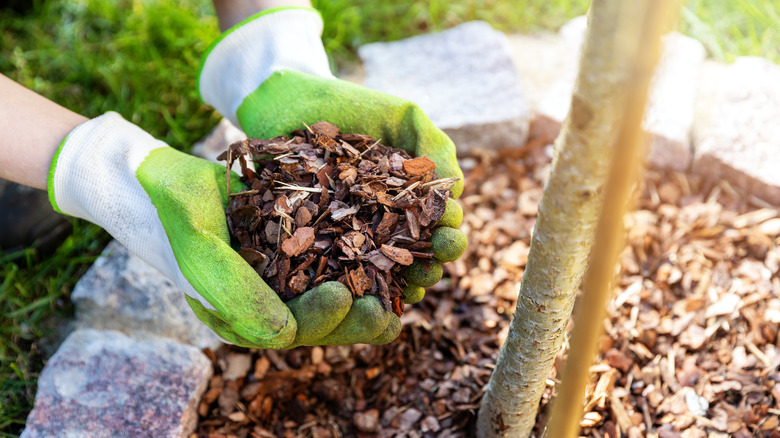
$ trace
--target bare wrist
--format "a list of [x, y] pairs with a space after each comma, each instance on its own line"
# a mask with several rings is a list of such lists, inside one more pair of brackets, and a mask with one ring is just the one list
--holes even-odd
[[220, 30], [224, 31], [237, 24], [243, 20], [257, 13], [270, 8], [290, 6], [307, 7], [311, 7], [311, 0], [213, 0], [214, 7], [218, 18]]

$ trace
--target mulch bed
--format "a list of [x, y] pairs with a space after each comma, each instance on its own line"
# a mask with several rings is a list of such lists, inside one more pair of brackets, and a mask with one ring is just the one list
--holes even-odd
[[[621, 269], [611, 301], [599, 360], [591, 367], [592, 381], [588, 390], [582, 435], [598, 437], [780, 437], [780, 248], [780, 219], [777, 208], [738, 190], [725, 181], [707, 182], [679, 172], [647, 172], [637, 210], [629, 216], [628, 244], [621, 257]], [[400, 338], [386, 346], [303, 347], [288, 351], [257, 351], [228, 346], [210, 354], [216, 371], [199, 407], [200, 421], [195, 437], [328, 437], [357, 436], [460, 437], [473, 436], [477, 410], [515, 306], [543, 183], [549, 172], [551, 147], [536, 146], [529, 149], [483, 153], [461, 160], [466, 176], [465, 192], [460, 200], [466, 214], [462, 229], [469, 237], [469, 248], [460, 260], [447, 264], [445, 276], [418, 305], [406, 306]], [[534, 435], [539, 436], [556, 380], [556, 368], [549, 378]], [[563, 364], [565, 345], [555, 365]]]

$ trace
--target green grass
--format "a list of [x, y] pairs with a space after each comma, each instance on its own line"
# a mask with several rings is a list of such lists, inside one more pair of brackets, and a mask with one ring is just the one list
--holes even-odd
[[681, 15], [681, 27], [683, 32], [701, 41], [707, 49], [710, 56], [719, 61], [731, 62], [738, 56], [762, 56], [780, 64], [780, 0], [687, 0], [684, 5]]
[[[49, 98], [90, 118], [113, 110], [175, 147], [187, 151], [217, 123], [219, 116], [198, 100], [195, 78], [203, 50], [219, 33], [209, 0], [83, 0], [64, 2], [38, 0], [26, 16], [0, 9], [0, 72]], [[52, 330], [48, 321], [55, 317], [72, 314], [68, 298], [73, 286], [110, 238], [97, 227], [77, 220], [72, 235], [53, 255], [42, 260], [32, 249], [15, 254], [0, 254], [0, 435], [17, 436], [32, 405], [37, 377], [44, 363], [40, 339]], [[355, 48], [367, 42], [394, 40], [426, 32], [444, 29], [465, 21], [481, 19], [504, 31], [554, 30], [570, 18], [586, 12], [588, 0], [530, 0], [523, 2], [508, 0], [387, 0], [314, 0], [325, 19], [324, 43], [336, 66], [356, 60]], [[759, 55], [780, 62], [780, 35], [777, 24], [780, 0], [687, 0], [680, 21], [682, 31], [701, 40], [715, 59], [730, 61], [740, 55]]]
[[31, 407], [31, 403], [34, 398], [35, 383], [44, 359], [44, 352], [39, 340], [56, 329], [56, 320], [70, 316], [72, 311], [68, 296], [75, 283], [97, 257], [102, 248], [108, 241], [108, 235], [99, 228], [82, 221], [76, 221], [72, 235], [65, 240], [51, 257], [41, 261], [32, 249], [0, 256], [0, 312], [2, 320], [0, 327], [0, 433], [12, 435], [20, 429]]

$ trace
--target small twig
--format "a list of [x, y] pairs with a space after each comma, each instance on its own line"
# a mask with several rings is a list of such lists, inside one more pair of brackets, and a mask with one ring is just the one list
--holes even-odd
[[[323, 190], [312, 187], [305, 187], [291, 184], [279, 181], [274, 181], [274, 183], [283, 186], [281, 189], [286, 190], [290, 190], [303, 191], [315, 193], [321, 193]], [[329, 190], [327, 191], [332, 194], [336, 192]]]
[[461, 179], [456, 177], [451, 177], [449, 178], [442, 178], [431, 181], [422, 185], [422, 187], [427, 187], [435, 185], [440, 185], [453, 184]]
[[259, 190], [252, 189], [240, 192], [232, 193], [229, 194], [230, 197], [234, 197], [244, 195], [249, 195], [258, 194]]
[[287, 153], [281, 154], [273, 157], [273, 160], [281, 160], [279, 159], [285, 158], [294, 154], [293, 152], [289, 152]]
[[371, 149], [378, 144], [381, 140], [381, 138], [377, 140], [371, 145], [362, 152], [360, 154], [361, 157], [365, 154]]
[[331, 208], [329, 206], [318, 218], [311, 226], [312, 227], [314, 227], [320, 223], [326, 216], [328, 214], [331, 212]]
[[396, 201], [401, 198], [401, 197], [415, 188], [420, 185], [420, 181], [417, 181], [401, 191], [396, 196], [391, 199], [394, 201]]
[[231, 180], [230, 175], [232, 164], [233, 164], [232, 159], [232, 148], [228, 147], [228, 152], [226, 166], [226, 185], [227, 193], [230, 194], [231, 192]]
[[755, 345], [751, 340], [745, 339], [745, 344], [748, 350], [755, 356], [767, 367], [771, 366], [772, 363], [768, 356]]

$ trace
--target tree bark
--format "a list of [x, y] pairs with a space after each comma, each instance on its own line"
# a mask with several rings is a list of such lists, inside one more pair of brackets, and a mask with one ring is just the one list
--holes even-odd
[[[669, 0], [655, 0], [652, 5], [637, 2], [636, 7], [648, 6], [641, 18], [630, 26], [637, 31], [628, 36], [638, 38], [639, 46], [631, 62], [626, 104], [621, 120], [618, 138], [614, 148], [609, 175], [605, 190], [604, 205], [599, 219], [588, 267], [582, 286], [582, 292], [574, 321], [574, 329], [570, 339], [571, 345], [563, 372], [558, 374], [561, 383], [558, 387], [544, 435], [549, 438], [563, 438], [576, 437], [580, 429], [585, 391], [591, 374], [589, 368], [598, 351], [598, 342], [603, 330], [607, 304], [612, 291], [611, 285], [618, 256], [624, 244], [624, 217], [627, 210], [633, 203], [630, 195], [641, 174], [641, 166], [646, 138], [642, 129], [642, 122], [646, 106], [649, 86], [661, 52], [661, 34], [665, 30], [672, 15], [674, 2]], [[628, 430], [622, 430], [623, 434], [632, 435]]]
[[561, 345], [594, 238], [609, 170], [612, 148], [618, 136], [619, 122], [623, 116], [634, 61], [640, 48], [638, 38], [643, 26], [637, 26], [654, 0], [593, 0], [570, 112], [556, 141], [550, 178], [545, 188], [531, 242], [528, 262], [521, 284], [517, 305], [507, 339], [501, 350], [479, 411], [477, 433], [478, 437], [527, 437], [534, 426], [539, 403], [549, 374]]

